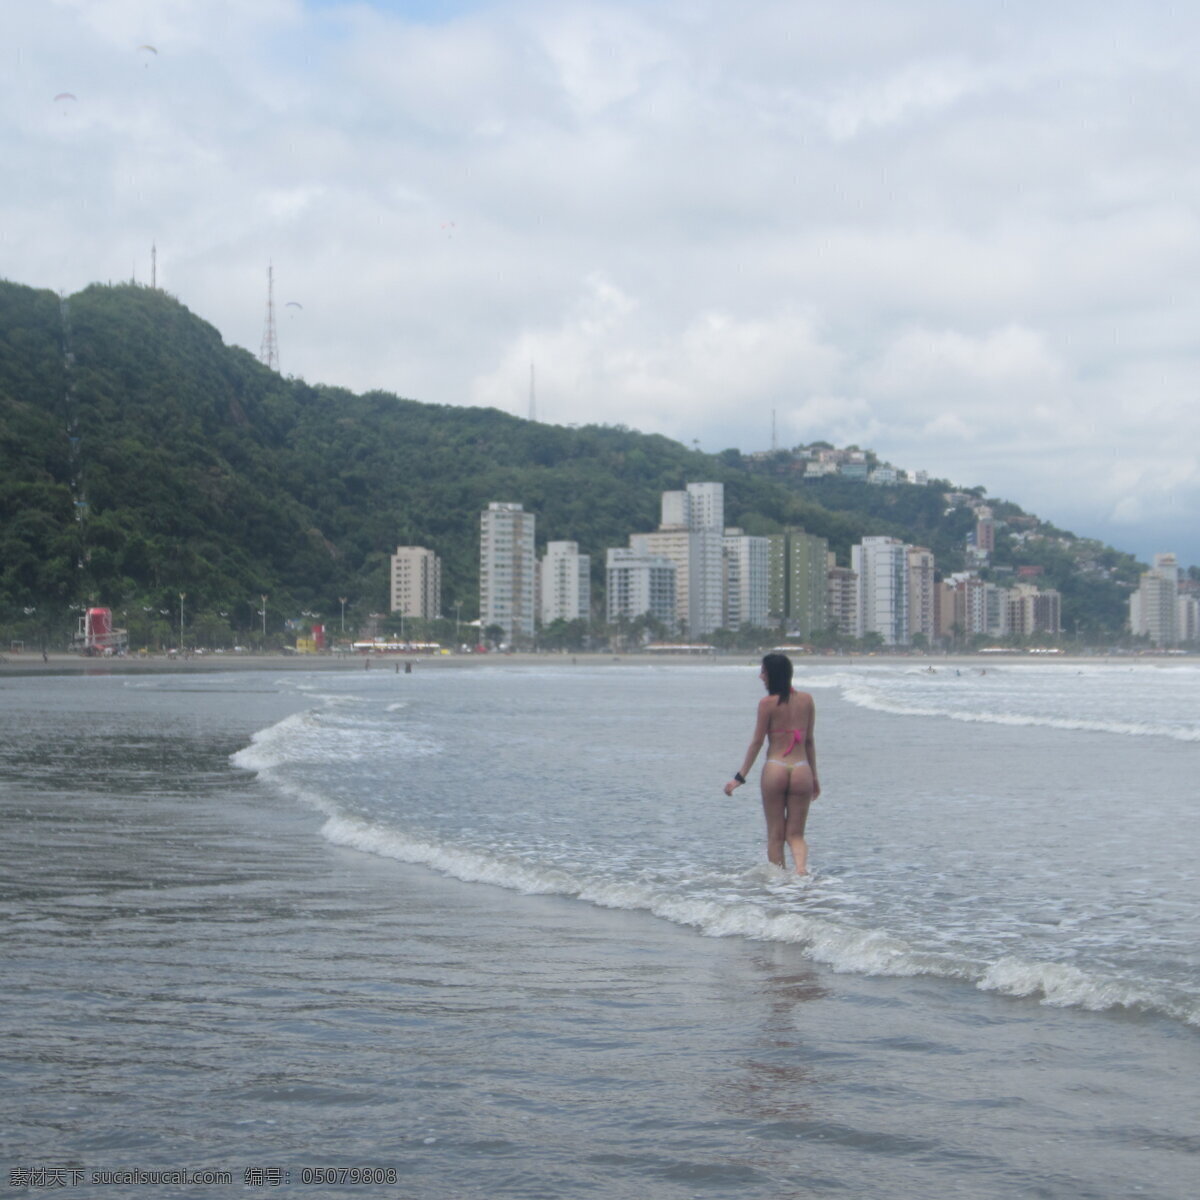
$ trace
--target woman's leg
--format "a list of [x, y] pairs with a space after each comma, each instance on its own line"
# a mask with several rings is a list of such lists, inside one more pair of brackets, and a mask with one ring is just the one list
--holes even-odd
[[804, 835], [807, 818], [812, 799], [813, 779], [811, 767], [804, 763], [793, 768], [789, 778], [786, 799], [786, 814], [785, 837], [793, 856], [795, 873], [799, 875], [807, 875], [807, 862], [808, 848]]
[[787, 768], [767, 762], [762, 769], [760, 782], [767, 837], [767, 856], [770, 863], [785, 868], [784, 847], [788, 815], [787, 798], [789, 782]]

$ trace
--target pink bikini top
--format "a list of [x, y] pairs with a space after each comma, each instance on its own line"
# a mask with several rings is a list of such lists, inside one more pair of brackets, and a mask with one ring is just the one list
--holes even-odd
[[786, 730], [788, 729], [781, 729], [768, 732], [775, 733], [790, 733], [792, 738], [786, 748], [780, 751], [776, 751], [781, 757], [785, 757], [790, 754], [795, 747], [799, 745], [803, 748], [806, 740], [804, 732], [798, 729]]
[[[773, 733], [791, 733], [792, 739], [784, 750], [775, 752], [782, 757], [788, 756], [797, 745], [804, 747], [806, 739], [804, 731], [797, 729], [788, 730], [786, 729], [780, 729], [776, 730], [768, 730], [768, 736]], [[796, 695], [796, 689], [791, 687], [789, 695]]]

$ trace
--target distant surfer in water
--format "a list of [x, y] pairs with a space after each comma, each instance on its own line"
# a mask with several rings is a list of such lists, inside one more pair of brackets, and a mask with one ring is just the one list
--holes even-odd
[[807, 845], [804, 834], [810, 803], [820, 795], [814, 743], [815, 704], [810, 694], [792, 689], [793, 664], [785, 654], [772, 653], [763, 657], [760, 677], [769, 694], [758, 703], [756, 725], [741, 768], [723, 788], [728, 797], [744, 783], [765, 740], [768, 744], [768, 755], [761, 773], [760, 783], [767, 834], [767, 857], [772, 864], [784, 868], [784, 842], [791, 849], [796, 875], [807, 875]]

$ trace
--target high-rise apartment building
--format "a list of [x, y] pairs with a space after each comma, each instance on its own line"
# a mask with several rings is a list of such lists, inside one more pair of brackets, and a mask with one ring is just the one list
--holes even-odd
[[431, 549], [414, 546], [399, 546], [391, 558], [390, 585], [390, 612], [421, 619], [433, 619], [441, 615], [441, 560]]
[[768, 621], [768, 575], [769, 541], [766, 537], [745, 535], [741, 529], [726, 529], [723, 543], [724, 565], [724, 609], [722, 626], [729, 629], [745, 627], [766, 628]]
[[852, 568], [859, 577], [859, 616], [860, 636], [873, 632], [880, 634], [885, 645], [907, 645], [910, 641], [908, 567], [907, 546], [899, 539], [888, 537], [867, 537], [851, 548]]
[[804, 638], [830, 626], [828, 579], [828, 541], [799, 529], [789, 529], [783, 533], [769, 536], [768, 595], [769, 620]]
[[918, 634], [922, 635], [927, 646], [935, 645], [937, 635], [937, 592], [935, 578], [935, 561], [933, 553], [928, 548], [908, 546], [907, 551], [909, 598], [909, 632], [910, 640]]
[[983, 580], [971, 573], [953, 577], [954, 587], [954, 624], [967, 636], [983, 635], [1004, 636], [1011, 632], [1008, 589]]
[[496, 624], [504, 630], [505, 640], [511, 644], [521, 639], [533, 639], [535, 624], [535, 515], [524, 511], [520, 503], [491, 502], [481, 516], [480, 585], [480, 615], [483, 628]]
[[830, 554], [830, 564], [827, 571], [827, 627], [843, 637], [860, 637], [859, 617], [858, 576], [854, 570], [834, 565]]
[[725, 525], [724, 484], [717, 482], [687, 483], [684, 491], [669, 491], [662, 493], [660, 529], [664, 530], [673, 528], [708, 529], [723, 532]]
[[1184, 593], [1180, 592], [1178, 599], [1178, 634], [1180, 643], [1191, 643], [1200, 642], [1200, 598], [1191, 592]]
[[1167, 648], [1179, 644], [1179, 569], [1175, 554], [1155, 554], [1152, 569], [1141, 575], [1138, 591], [1130, 596], [1130, 627], [1134, 636], [1147, 636], [1153, 646]]
[[640, 556], [667, 557], [676, 565], [676, 623], [691, 636], [703, 636], [721, 627], [724, 619], [724, 490], [721, 482], [688, 483], [685, 490], [662, 493], [662, 521], [657, 532], [630, 535], [630, 548]]
[[721, 531], [705, 529], [674, 528], [630, 536], [630, 548], [640, 555], [666, 558], [675, 564], [677, 574], [675, 622], [691, 636], [701, 636], [721, 627], [723, 623], [723, 535]]
[[644, 555], [631, 548], [612, 548], [606, 552], [606, 605], [607, 621], [611, 624], [622, 618], [632, 619], [649, 614], [669, 629], [675, 625], [677, 565], [667, 557]]
[[1061, 595], [1056, 589], [1041, 589], [1026, 583], [1020, 583], [1008, 590], [1009, 632], [1026, 637], [1040, 632], [1056, 635], [1062, 632], [1061, 617]]
[[552, 541], [547, 544], [545, 556], [539, 561], [540, 601], [540, 613], [543, 626], [547, 626], [559, 619], [567, 621], [588, 620], [590, 615], [590, 556], [578, 554], [578, 543], [571, 541]]

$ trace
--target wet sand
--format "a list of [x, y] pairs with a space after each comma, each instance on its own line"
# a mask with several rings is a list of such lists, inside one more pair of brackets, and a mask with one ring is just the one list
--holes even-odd
[[[88, 657], [72, 653], [50, 653], [44, 661], [39, 652], [0, 654], [0, 678], [49, 674], [147, 674], [261, 670], [334, 671], [376, 670], [403, 673], [407, 664], [417, 670], [509, 665], [546, 667], [646, 665], [655, 663], [688, 664], [756, 664], [760, 657], [758, 653], [734, 652], [717, 654], [591, 653], [505, 653], [432, 655], [305, 653], [162, 655], [133, 655], [106, 658]], [[1010, 654], [968, 655], [792, 655], [799, 673], [805, 662], [850, 666], [869, 663], [936, 671], [951, 669], [983, 672], [995, 667], [1047, 662], [1074, 665], [1114, 662], [1177, 665], [1181, 658], [1155, 655], [1054, 655], [1015, 653]]]
[[[758, 653], [693, 654], [603, 653], [501, 653], [433, 655], [302, 653], [170, 655], [132, 655], [117, 657], [88, 657], [71, 653], [52, 653], [44, 660], [39, 653], [0, 654], [0, 678], [44, 674], [147, 674], [261, 670], [336, 671], [375, 670], [404, 673], [406, 664], [417, 670], [509, 665], [550, 667], [669, 664], [757, 664]], [[1075, 663], [1113, 661], [1102, 656], [1034, 655], [1015, 653], [1011, 655], [966, 656], [916, 655], [829, 656], [793, 656], [799, 671], [805, 662], [851, 666], [869, 662], [938, 671], [948, 669], [983, 671], [996, 666], [1036, 662]]]

